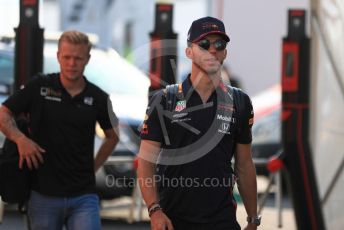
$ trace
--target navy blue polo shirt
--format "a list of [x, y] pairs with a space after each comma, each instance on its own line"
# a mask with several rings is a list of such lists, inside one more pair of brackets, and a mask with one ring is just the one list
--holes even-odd
[[231, 165], [236, 143], [249, 144], [252, 140], [251, 129], [253, 121], [253, 111], [250, 99], [245, 93], [243, 102], [245, 110], [239, 116], [233, 99], [233, 95], [229, 88], [221, 83], [211, 95], [206, 103], [203, 103], [199, 95], [193, 87], [189, 76], [182, 84], [182, 91], [185, 98], [178, 99], [171, 111], [166, 111], [166, 95], [162, 89], [152, 97], [148, 106], [147, 113], [141, 132], [141, 139], [160, 142], [162, 147], [157, 166], [156, 179], [158, 186], [160, 202], [166, 214], [172, 218], [195, 223], [228, 222], [235, 221], [235, 202], [232, 194], [233, 172]]
[[32, 138], [47, 152], [43, 154], [44, 162], [37, 170], [34, 170], [33, 185], [33, 190], [45, 195], [64, 197], [70, 197], [88, 193], [95, 192], [94, 151], [94, 145], [95, 125], [97, 121], [103, 129], [109, 129], [117, 125], [118, 121], [116, 116], [113, 112], [111, 102], [107, 93], [86, 80], [86, 85], [83, 91], [78, 95], [71, 97], [61, 84], [59, 75], [58, 73], [35, 79], [28, 83], [25, 88], [18, 91], [7, 99], [3, 104], [15, 114], [23, 112], [30, 114], [32, 123], [38, 118], [39, 125], [33, 129]]

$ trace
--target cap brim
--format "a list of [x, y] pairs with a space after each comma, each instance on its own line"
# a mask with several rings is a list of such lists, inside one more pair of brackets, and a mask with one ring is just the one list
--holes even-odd
[[230, 39], [227, 34], [224, 33], [220, 31], [211, 31], [206, 33], [205, 33], [200, 36], [192, 41], [192, 42], [196, 42], [209, 35], [213, 34], [217, 34], [222, 36], [227, 43], [228, 41], [229, 43]]

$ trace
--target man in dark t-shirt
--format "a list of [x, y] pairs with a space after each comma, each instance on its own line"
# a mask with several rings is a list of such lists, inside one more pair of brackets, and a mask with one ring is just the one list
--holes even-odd
[[[84, 69], [89, 60], [91, 45], [86, 35], [77, 31], [67, 31], [62, 34], [59, 41], [57, 56], [60, 66], [60, 72], [37, 78], [31, 81], [22, 89], [17, 91], [4, 102], [0, 109], [1, 130], [6, 136], [17, 144], [20, 156], [19, 163], [21, 169], [25, 163], [33, 172], [32, 187], [28, 208], [31, 229], [53, 229], [60, 230], [65, 225], [68, 229], [79, 230], [91, 230], [100, 229], [99, 200], [95, 192], [95, 173], [101, 166], [114, 149], [119, 139], [116, 130], [118, 126], [118, 120], [113, 111], [109, 95], [86, 79], [83, 75]], [[30, 138], [20, 132], [13, 121], [13, 117], [21, 113], [29, 114], [31, 126]], [[105, 139], [94, 159], [94, 138], [96, 121], [104, 131]]]
[[[230, 38], [226, 35], [223, 23], [219, 20], [211, 17], [206, 17], [194, 21], [189, 31], [186, 52], [187, 57], [192, 60], [192, 72], [174, 91], [172, 97], [169, 89], [160, 90], [152, 96], [141, 132], [141, 142], [138, 167], [138, 179], [143, 197], [148, 207], [152, 229], [173, 229], [177, 230], [192, 229], [236, 230], [241, 228], [236, 219], [236, 205], [232, 192], [234, 184], [237, 180], [240, 194], [243, 200], [248, 217], [247, 229], [256, 229], [261, 219], [257, 214], [257, 194], [255, 169], [251, 155], [251, 129], [253, 122], [253, 110], [250, 99], [246, 94], [239, 90], [240, 97], [235, 97], [233, 88], [223, 84], [221, 77], [221, 67], [227, 53], [226, 46]], [[235, 159], [234, 171], [231, 166], [233, 155]]]

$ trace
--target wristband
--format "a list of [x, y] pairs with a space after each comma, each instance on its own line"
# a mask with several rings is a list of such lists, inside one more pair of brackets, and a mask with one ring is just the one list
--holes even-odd
[[151, 203], [148, 207], [148, 212], [153, 206], [158, 205], [159, 205], [159, 202], [157, 201], [155, 201]]
[[155, 212], [159, 210], [163, 210], [162, 209], [160, 205], [156, 200], [155, 202], [151, 203], [148, 207], [148, 213], [150, 218], [151, 216], [154, 212]]
[[162, 210], [161, 206], [158, 204], [157, 205], [153, 207], [150, 209], [149, 209], [148, 213], [150, 218], [152, 215], [153, 214], [157, 211]]
[[252, 217], [248, 216], [247, 218], [247, 222], [251, 224], [256, 224], [254, 225], [259, 226], [261, 222], [261, 217], [259, 214], [258, 216]]

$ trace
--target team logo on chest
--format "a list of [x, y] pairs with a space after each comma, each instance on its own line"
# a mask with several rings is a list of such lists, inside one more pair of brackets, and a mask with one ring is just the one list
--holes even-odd
[[84, 100], [84, 104], [92, 106], [93, 104], [93, 97], [85, 97]]
[[229, 116], [229, 113], [227, 116], [222, 114], [217, 114], [216, 117], [217, 120], [221, 121], [218, 131], [219, 133], [226, 134], [231, 134], [230, 127], [231, 124], [235, 124], [236, 123], [236, 119], [230, 115], [233, 115], [231, 113]]
[[62, 92], [60, 90], [56, 90], [48, 87], [41, 87], [40, 90], [40, 95], [44, 97], [47, 101], [48, 100], [60, 102], [62, 101], [61, 96], [62, 98]]
[[235, 118], [228, 116], [220, 115], [222, 114], [217, 114], [217, 119], [220, 120], [224, 121], [229, 122], [235, 123]]
[[185, 109], [186, 107], [186, 100], [181, 100], [183, 101], [178, 101], [176, 104], [175, 111], [178, 112], [179, 112]]
[[218, 130], [219, 133], [226, 134], [230, 134], [230, 124], [225, 122], [222, 122]]

